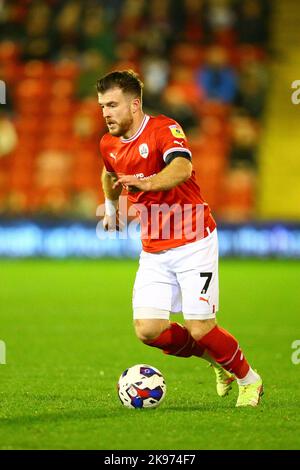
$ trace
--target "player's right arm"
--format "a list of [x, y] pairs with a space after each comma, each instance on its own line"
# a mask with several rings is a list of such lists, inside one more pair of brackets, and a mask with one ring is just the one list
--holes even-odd
[[121, 193], [121, 189], [115, 189], [113, 188], [114, 184], [117, 180], [118, 179], [116, 173], [108, 172], [105, 167], [103, 169], [101, 181], [102, 181], [103, 192], [104, 192], [106, 198], [113, 201], [117, 201]]
[[105, 231], [109, 231], [120, 230], [119, 222], [118, 207], [119, 197], [122, 191], [122, 187], [115, 188], [113, 187], [118, 178], [116, 174], [111, 172], [108, 172], [104, 166], [101, 179], [103, 191], [105, 196], [105, 215], [103, 221], [103, 226]]
[[113, 187], [117, 180], [117, 176], [113, 165], [113, 161], [110, 156], [111, 152], [110, 139], [106, 133], [102, 138], [100, 142], [100, 153], [102, 157], [104, 163], [104, 167], [102, 173], [101, 179], [103, 191], [105, 196], [105, 213], [103, 223], [104, 230], [115, 231], [113, 230], [120, 230], [119, 223], [118, 207], [119, 201], [119, 197], [122, 191], [122, 187], [118, 188]]

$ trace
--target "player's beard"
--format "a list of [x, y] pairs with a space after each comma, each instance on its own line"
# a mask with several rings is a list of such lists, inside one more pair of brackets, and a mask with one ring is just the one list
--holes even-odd
[[119, 137], [126, 136], [127, 133], [132, 126], [133, 122], [133, 120], [132, 116], [128, 116], [121, 121], [117, 122], [113, 120], [107, 122], [107, 125], [112, 122], [114, 125], [113, 129], [108, 126], [109, 133], [114, 136]]

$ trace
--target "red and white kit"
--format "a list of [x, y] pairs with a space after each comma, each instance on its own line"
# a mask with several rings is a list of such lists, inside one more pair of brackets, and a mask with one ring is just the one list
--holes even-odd
[[[171, 311], [182, 311], [186, 319], [199, 319], [213, 318], [218, 308], [218, 254], [216, 226], [208, 205], [202, 197], [193, 171], [191, 177], [185, 182], [167, 191], [127, 193], [129, 200], [136, 206], [141, 218], [141, 228], [143, 249], [134, 289], [133, 305], [136, 319], [143, 317], [143, 307], [149, 319], [149, 309], [154, 309], [153, 318], [166, 318]], [[145, 116], [138, 131], [129, 139], [119, 138], [106, 133], [101, 139], [100, 150], [107, 172], [119, 175], [134, 175], [139, 178], [151, 177], [164, 169], [176, 155], [191, 159], [191, 155], [184, 132], [176, 121], [162, 115], [155, 117]], [[158, 212], [152, 210], [158, 207]], [[172, 210], [163, 210], [167, 207]], [[157, 313], [158, 308], [162, 313]]]

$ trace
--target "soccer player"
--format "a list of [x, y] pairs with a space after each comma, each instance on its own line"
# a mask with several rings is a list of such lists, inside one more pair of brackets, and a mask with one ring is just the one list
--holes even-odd
[[[108, 130], [100, 141], [100, 150], [104, 163], [102, 181], [105, 198], [105, 215], [103, 221], [105, 231], [118, 229], [118, 200], [123, 187], [127, 192], [129, 200], [136, 205], [140, 217], [143, 248], [133, 291], [133, 310], [136, 335], [146, 345], [162, 349], [164, 353], [181, 357], [197, 356], [208, 360], [215, 369], [218, 395], [226, 396], [236, 378], [240, 392], [235, 406], [257, 406], [263, 391], [262, 378], [250, 367], [235, 337], [216, 323], [216, 313], [218, 309], [218, 245], [216, 224], [207, 203], [203, 199], [192, 168], [192, 157], [185, 134], [178, 123], [163, 115], [153, 117], [143, 113], [142, 102], [143, 84], [134, 72], [124, 70], [109, 73], [97, 81], [98, 99]], [[183, 312], [185, 325], [170, 321], [170, 312]]]

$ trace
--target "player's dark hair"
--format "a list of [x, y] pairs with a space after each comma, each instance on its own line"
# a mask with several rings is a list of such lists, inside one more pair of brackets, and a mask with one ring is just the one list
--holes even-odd
[[117, 87], [121, 89], [125, 93], [130, 93], [137, 97], [142, 98], [143, 83], [135, 72], [131, 70], [125, 70], [123, 71], [114, 71], [107, 74], [98, 80], [97, 81], [97, 91], [102, 94], [111, 89]]

